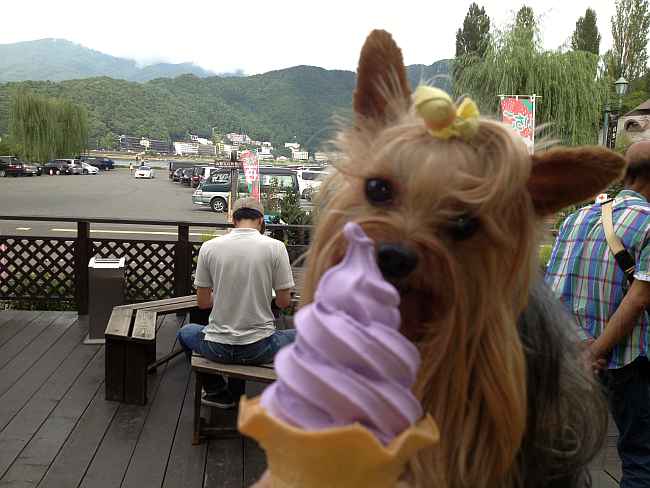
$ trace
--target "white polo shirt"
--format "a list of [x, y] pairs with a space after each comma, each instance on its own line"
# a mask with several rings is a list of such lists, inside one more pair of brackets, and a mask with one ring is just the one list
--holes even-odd
[[206, 242], [202, 245], [199, 254], [194, 286], [213, 289], [213, 305], [208, 326], [204, 330], [206, 340], [225, 344], [242, 345], [259, 341], [271, 335], [275, 331], [274, 320], [271, 308], [272, 290], [282, 290], [295, 287], [286, 246], [282, 242], [261, 234], [256, 229], [234, 228], [229, 233]]

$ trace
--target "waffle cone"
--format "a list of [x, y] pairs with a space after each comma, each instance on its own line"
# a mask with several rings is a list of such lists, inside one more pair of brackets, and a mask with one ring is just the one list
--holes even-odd
[[242, 397], [239, 412], [238, 427], [240, 432], [257, 440], [266, 452], [272, 488], [357, 488], [366, 486], [376, 488], [394, 488], [408, 461], [421, 449], [434, 445], [439, 439], [438, 428], [429, 414], [416, 424], [403, 432], [386, 446], [382, 445], [370, 431], [359, 424], [316, 431], [304, 431], [270, 415], [261, 405], [259, 397], [251, 400]]

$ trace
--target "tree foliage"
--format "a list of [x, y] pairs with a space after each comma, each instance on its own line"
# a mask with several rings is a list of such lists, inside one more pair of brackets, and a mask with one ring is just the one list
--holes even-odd
[[528, 6], [522, 6], [516, 15], [515, 19], [514, 30], [519, 41], [528, 44], [532, 44], [536, 41], [535, 37], [537, 33], [537, 23], [533, 9]]
[[595, 11], [590, 8], [587, 8], [584, 16], [580, 17], [576, 23], [576, 27], [571, 39], [571, 45], [573, 50], [590, 52], [594, 54], [598, 55], [600, 46], [601, 36], [597, 27], [597, 17]]
[[490, 19], [487, 15], [483, 7], [479, 7], [476, 3], [472, 3], [469, 8], [464, 20], [462, 29], [458, 29], [456, 36], [456, 57], [471, 55], [475, 55], [479, 58], [482, 58], [489, 44], [490, 26]]
[[14, 94], [11, 105], [10, 122], [10, 134], [16, 150], [22, 158], [32, 161], [44, 162], [53, 158], [78, 154], [86, 148], [88, 132], [87, 125], [87, 116], [84, 109], [68, 100], [44, 97], [37, 95], [25, 90], [19, 90]]
[[109, 132], [100, 137], [97, 144], [98, 148], [108, 150], [116, 149], [118, 145], [118, 136], [111, 132]]
[[650, 14], [648, 6], [648, 0], [616, 0], [616, 14], [611, 20], [611, 24], [613, 40], [613, 46], [608, 64], [608, 71], [611, 77], [616, 79], [622, 76], [629, 80], [636, 79], [644, 74], [647, 66], [648, 58], [647, 48], [650, 25]]
[[518, 19], [510, 29], [494, 35], [485, 55], [485, 59], [480, 63], [468, 62], [464, 58], [456, 59], [456, 63], [465, 63], [460, 77], [455, 80], [455, 90], [458, 95], [467, 93], [477, 101], [483, 113], [497, 114], [500, 94], [538, 95], [543, 97], [537, 104], [536, 124], [548, 124], [548, 135], [567, 144], [596, 143], [600, 118], [606, 91], [606, 85], [602, 78], [595, 78], [598, 56], [582, 51], [559, 52], [543, 50], [535, 40], [537, 32], [530, 32], [529, 16], [517, 14]]

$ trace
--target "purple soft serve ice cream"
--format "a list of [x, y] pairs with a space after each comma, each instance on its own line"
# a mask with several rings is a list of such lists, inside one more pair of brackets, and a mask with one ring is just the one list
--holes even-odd
[[420, 357], [416, 347], [400, 334], [399, 294], [393, 286], [384, 280], [376, 263], [374, 244], [357, 224], [349, 223], [344, 227], [344, 234], [349, 244], [343, 261], [329, 270], [321, 278], [313, 302], [300, 310], [296, 316], [297, 340], [276, 355], [275, 364], [278, 380], [263, 392], [261, 404], [275, 417], [305, 430], [318, 430], [358, 423], [371, 431], [385, 445], [420, 419], [422, 412], [421, 406], [411, 391], [420, 362]]

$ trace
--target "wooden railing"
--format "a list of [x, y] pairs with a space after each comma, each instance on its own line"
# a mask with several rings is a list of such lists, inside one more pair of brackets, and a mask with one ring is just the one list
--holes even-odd
[[[212, 231], [228, 229], [232, 225], [209, 222], [197, 222], [162, 220], [29, 216], [9, 215], [0, 217], [0, 224], [4, 221], [66, 222], [76, 224], [77, 231], [75, 237], [55, 237], [0, 234], [0, 301], [57, 301], [75, 305], [80, 315], [88, 312], [89, 260], [95, 255], [103, 257], [126, 257], [126, 298], [129, 303], [187, 295], [194, 292], [192, 283], [201, 242], [190, 241], [190, 227], [206, 229], [206, 240]], [[93, 224], [164, 226], [176, 226], [176, 240], [97, 238], [92, 236]], [[292, 264], [305, 252], [310, 242], [312, 226], [268, 225], [267, 231], [286, 243]]]

